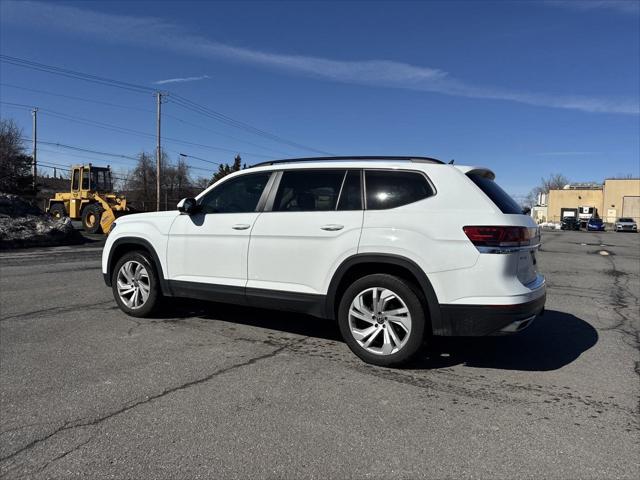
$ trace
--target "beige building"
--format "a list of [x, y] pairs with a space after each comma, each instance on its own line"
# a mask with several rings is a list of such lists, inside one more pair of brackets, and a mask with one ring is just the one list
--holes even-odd
[[607, 179], [603, 185], [579, 187], [570, 185], [562, 189], [548, 191], [547, 221], [556, 222], [561, 220], [562, 210], [567, 208], [576, 209], [582, 207], [591, 207], [595, 208], [597, 215], [607, 223], [612, 223], [621, 217], [630, 217], [640, 223], [640, 179]]

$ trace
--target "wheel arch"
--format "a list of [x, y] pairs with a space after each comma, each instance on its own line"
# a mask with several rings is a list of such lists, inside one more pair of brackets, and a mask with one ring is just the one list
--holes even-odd
[[424, 271], [412, 260], [398, 255], [388, 254], [356, 254], [346, 259], [337, 269], [333, 276], [328, 289], [325, 308], [326, 316], [335, 319], [337, 315], [337, 305], [346, 288], [356, 279], [368, 274], [379, 273], [386, 273], [398, 276], [409, 281], [415, 286], [426, 305], [426, 311], [431, 325], [432, 333], [437, 334], [441, 333], [443, 329], [439, 303], [432, 285]]
[[123, 237], [115, 240], [109, 252], [107, 263], [107, 271], [104, 275], [104, 279], [107, 286], [111, 286], [113, 269], [120, 258], [128, 252], [141, 250], [147, 252], [150, 256], [156, 270], [163, 295], [168, 296], [172, 295], [168, 281], [165, 278], [159, 257], [155, 249], [150, 242], [142, 238], [136, 237]]

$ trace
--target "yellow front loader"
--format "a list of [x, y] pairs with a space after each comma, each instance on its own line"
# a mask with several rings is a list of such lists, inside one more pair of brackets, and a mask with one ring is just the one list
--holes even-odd
[[54, 197], [50, 199], [46, 211], [56, 218], [61, 218], [67, 216], [74, 220], [81, 219], [85, 231], [89, 233], [96, 233], [103, 232], [108, 234], [116, 217], [126, 214], [128, 210], [126, 198], [114, 194], [110, 167], [97, 167], [89, 164], [72, 167], [70, 191], [56, 193]]

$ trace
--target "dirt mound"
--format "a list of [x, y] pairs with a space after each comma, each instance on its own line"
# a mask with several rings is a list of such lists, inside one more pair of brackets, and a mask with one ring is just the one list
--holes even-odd
[[74, 229], [69, 218], [55, 219], [45, 214], [38, 208], [21, 198], [15, 195], [0, 193], [0, 249], [16, 248], [36, 246], [50, 246], [77, 243], [81, 240], [81, 236]]

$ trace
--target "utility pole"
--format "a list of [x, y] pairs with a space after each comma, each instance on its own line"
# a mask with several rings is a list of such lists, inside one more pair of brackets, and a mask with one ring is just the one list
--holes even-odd
[[32, 168], [33, 184], [32, 184], [34, 192], [36, 191], [37, 183], [37, 113], [38, 109], [34, 108], [32, 111], [33, 123], [33, 137], [32, 164]]
[[160, 211], [161, 193], [161, 178], [160, 180], [161, 172], [161, 108], [163, 92], [156, 92], [157, 104], [157, 140], [156, 163], [156, 188], [157, 192], [156, 199], [156, 211]]

